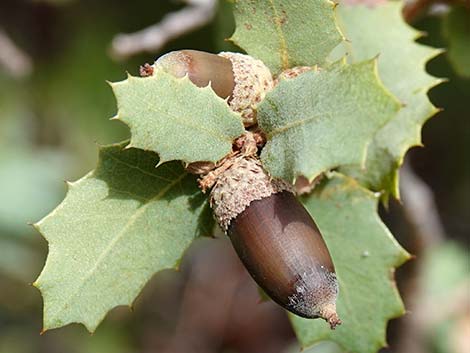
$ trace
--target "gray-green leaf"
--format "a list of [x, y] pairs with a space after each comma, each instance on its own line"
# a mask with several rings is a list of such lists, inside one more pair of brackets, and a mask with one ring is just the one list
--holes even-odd
[[237, 0], [234, 6], [234, 12], [236, 23], [236, 30], [231, 39], [236, 44], [246, 50], [248, 54], [262, 60], [270, 69], [273, 74], [277, 74], [281, 70], [296, 66], [311, 66], [324, 63], [328, 55], [342, 40], [342, 36], [336, 24], [334, 10], [335, 4], [327, 0], [290, 1], [286, 0], [263, 0], [259, 1]]
[[208, 161], [215, 162], [223, 157], [231, 151], [233, 139], [242, 134], [244, 130], [240, 115], [232, 111], [224, 100], [217, 96], [210, 87], [198, 88], [186, 77], [180, 79], [160, 70], [156, 70], [153, 76], [143, 78], [130, 76], [126, 80], [111, 84], [117, 100], [118, 108], [117, 118], [129, 125], [131, 132], [131, 147], [157, 152], [160, 158], [160, 163], [172, 160], [181, 160], [187, 163], [201, 161]]
[[397, 100], [384, 89], [377, 76], [375, 59], [352, 65], [348, 65], [339, 62], [322, 71], [312, 71], [305, 73], [294, 79], [282, 80], [278, 86], [265, 97], [258, 109], [258, 117], [259, 125], [267, 135], [268, 142], [263, 150], [261, 157], [266, 168], [273, 176], [292, 181], [301, 174], [311, 180], [322, 172], [341, 165], [354, 164], [363, 164], [367, 147], [378, 130], [394, 117], [400, 106]]
[[198, 235], [209, 230], [212, 222], [205, 198], [197, 188], [194, 177], [187, 174], [179, 162], [166, 163], [155, 169], [158, 159], [154, 153], [124, 148], [125, 143], [101, 148], [98, 168], [83, 178], [69, 185], [69, 190], [65, 199], [58, 207], [36, 225], [49, 244], [49, 253], [45, 267], [35, 284], [41, 291], [44, 301], [44, 331], [72, 323], [83, 323], [90, 332], [94, 330], [109, 310], [118, 305], [130, 305], [148, 280], [158, 271], [176, 267], [184, 251]]
[[360, 165], [342, 170], [344, 172], [357, 178], [367, 187], [378, 191], [383, 189], [398, 197], [398, 178], [397, 171], [403, 160], [404, 155], [410, 147], [421, 144], [421, 127], [428, 118], [437, 112], [436, 108], [431, 104], [427, 96], [427, 91], [441, 81], [426, 73], [424, 65], [429, 59], [439, 54], [439, 50], [415, 43], [415, 39], [421, 34], [406, 24], [402, 18], [400, 2], [388, 2], [372, 8], [363, 6], [340, 6], [338, 12], [340, 25], [349, 41], [345, 43], [348, 56], [350, 62], [358, 62], [378, 56], [378, 67], [379, 75], [385, 85], [405, 105], [398, 114], [377, 132], [367, 151], [367, 158], [365, 167]]

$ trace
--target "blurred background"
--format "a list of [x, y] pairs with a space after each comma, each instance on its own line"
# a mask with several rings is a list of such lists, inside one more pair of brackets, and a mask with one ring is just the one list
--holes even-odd
[[[97, 156], [97, 145], [120, 141], [128, 137], [127, 128], [119, 122], [107, 120], [116, 113], [115, 102], [107, 81], [124, 80], [126, 71], [137, 76], [139, 66], [171, 50], [189, 48], [215, 52], [232, 49], [223, 39], [229, 37], [234, 27], [229, 5], [215, 0], [160, 1], [22, 0], [0, 0], [0, 353], [107, 353], [155, 352], [176, 353], [246, 352], [281, 353], [299, 352], [294, 334], [282, 309], [270, 302], [260, 303], [256, 286], [240, 263], [226, 238], [201, 239], [194, 244], [183, 261], [181, 272], [161, 272], [149, 283], [136, 301], [134, 311], [119, 307], [110, 313], [94, 335], [89, 335], [83, 326], [73, 325], [41, 335], [42, 302], [39, 292], [29, 285], [39, 274], [47, 255], [47, 243], [27, 224], [41, 219], [63, 199], [66, 189], [64, 180], [75, 180], [94, 168]], [[389, 325], [388, 346], [383, 352], [417, 353], [426, 352], [470, 352], [470, 239], [470, 55], [463, 59], [467, 67], [457, 67], [444, 53], [427, 64], [428, 72], [450, 80], [432, 89], [429, 94], [433, 103], [444, 110], [428, 122], [423, 129], [424, 148], [414, 148], [408, 155], [402, 175], [403, 204], [392, 202], [388, 210], [381, 209], [382, 217], [403, 246], [417, 257], [397, 270], [398, 285], [410, 312]], [[408, 4], [406, 18], [413, 26], [428, 33], [420, 42], [445, 49], [452, 40], [447, 30], [453, 5], [426, 0]], [[470, 48], [470, 13], [463, 6], [452, 11], [466, 18], [464, 30]], [[341, 352], [334, 344], [321, 344], [307, 352]]]

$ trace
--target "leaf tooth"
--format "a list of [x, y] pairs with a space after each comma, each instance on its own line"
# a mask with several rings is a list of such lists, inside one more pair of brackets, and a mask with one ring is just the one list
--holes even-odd
[[159, 167], [165, 163], [169, 162], [169, 160], [164, 157], [160, 155], [158, 156], [160, 157], [158, 162], [155, 166], [155, 169], [159, 168]]
[[122, 149], [126, 150], [134, 148], [136, 148], [135, 145], [134, 145], [132, 140]]
[[432, 84], [428, 87], [427, 86], [427, 90], [428, 90], [435, 87], [440, 84], [443, 83], [447, 83], [451, 80], [448, 78], [436, 78]]
[[28, 225], [32, 227], [37, 231], [40, 232], [40, 220], [39, 222], [36, 222], [30, 223], [28, 221]]
[[113, 90], [113, 91], [121, 86], [128, 84], [126, 79], [123, 80], [114, 82], [106, 80], [106, 81], [110, 86]]
[[77, 183], [77, 181], [73, 182], [74, 181], [70, 181], [64, 180], [64, 182], [69, 190], [73, 188]]

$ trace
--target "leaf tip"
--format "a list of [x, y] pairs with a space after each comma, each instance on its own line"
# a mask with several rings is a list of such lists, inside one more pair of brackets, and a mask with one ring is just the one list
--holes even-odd
[[438, 78], [435, 80], [435, 84], [431, 86], [431, 88], [443, 83], [447, 83], [451, 80], [448, 78]]
[[40, 221], [38, 222], [28, 222], [27, 224], [33, 228], [37, 231], [40, 232]]
[[158, 162], [155, 166], [155, 169], [159, 168], [160, 166], [169, 161], [170, 160], [167, 160], [160, 156], [160, 158]]
[[99, 324], [93, 324], [93, 325], [86, 323], [82, 322], [82, 323], [85, 327], [90, 335], [93, 335], [95, 332], [98, 325]]

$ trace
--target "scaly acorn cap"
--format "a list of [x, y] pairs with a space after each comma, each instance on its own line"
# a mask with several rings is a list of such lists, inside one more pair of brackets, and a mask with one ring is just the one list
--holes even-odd
[[230, 107], [235, 111], [241, 113], [245, 127], [254, 125], [256, 122], [256, 107], [264, 98], [269, 91], [273, 89], [274, 83], [271, 73], [261, 60], [257, 60], [250, 56], [238, 53], [226, 52], [220, 52], [219, 56], [229, 59], [232, 63], [233, 72], [235, 83], [233, 92], [229, 102]]
[[222, 229], [226, 232], [231, 221], [246, 209], [252, 201], [261, 199], [285, 190], [292, 190], [292, 186], [281, 179], [273, 179], [266, 173], [257, 157], [241, 155], [233, 158], [231, 166], [222, 174], [218, 178], [210, 193], [210, 202], [216, 220]]

